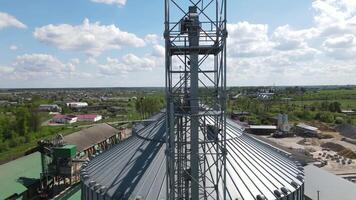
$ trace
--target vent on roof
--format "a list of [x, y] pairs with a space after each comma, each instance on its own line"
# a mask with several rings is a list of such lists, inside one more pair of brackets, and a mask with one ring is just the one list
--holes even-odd
[[89, 184], [90, 187], [94, 186], [96, 183], [95, 181], [90, 181]]
[[300, 186], [294, 181], [292, 181], [291, 184], [294, 188], [298, 188]]
[[98, 190], [100, 188], [100, 184], [95, 184], [94, 186], [94, 190]]
[[267, 198], [263, 195], [257, 195], [256, 198], [258, 200], [267, 200]]
[[103, 194], [105, 194], [107, 190], [107, 187], [106, 186], [102, 186], [100, 189], [100, 192]]
[[279, 190], [274, 190], [274, 193], [278, 198], [282, 196], [282, 195]]
[[136, 196], [135, 200], [144, 200], [142, 196]]
[[283, 193], [284, 194], [286, 195], [291, 191], [287, 189], [288, 188], [282, 187], [281, 190]]
[[303, 176], [299, 175], [297, 177], [298, 180], [303, 181]]

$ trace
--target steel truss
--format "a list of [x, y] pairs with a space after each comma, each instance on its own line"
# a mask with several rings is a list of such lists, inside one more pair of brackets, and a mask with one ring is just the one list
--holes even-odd
[[225, 116], [226, 104], [226, 40], [227, 36], [226, 23], [226, 0], [165, 0], [165, 32], [164, 32], [166, 51], [165, 65], [166, 69], [167, 127], [167, 175], [167, 198], [172, 199], [226, 199], [226, 120]]

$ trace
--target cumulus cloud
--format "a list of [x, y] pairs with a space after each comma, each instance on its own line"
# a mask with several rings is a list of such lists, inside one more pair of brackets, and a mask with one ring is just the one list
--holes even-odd
[[1, 66], [0, 67], [0, 76], [4, 76], [9, 74], [13, 72], [14, 70], [15, 69], [11, 67]]
[[130, 53], [125, 55], [120, 58], [116, 58], [106, 57], [106, 63], [99, 65], [99, 70], [100, 74], [107, 76], [118, 75], [125, 76], [131, 72], [150, 71], [160, 68], [163, 68], [164, 64], [164, 47], [160, 45], [153, 45], [151, 53], [146, 54], [143, 56], [138, 56], [134, 54]]
[[163, 60], [164, 59], [151, 56], [149, 56], [139, 57], [133, 54], [127, 54], [120, 58], [121, 59], [107, 57], [105, 65], [103, 64], [99, 65], [99, 69], [101, 74], [110, 76], [113, 75], [125, 75], [129, 73], [129, 72], [146, 71], [150, 71], [160, 66], [161, 64], [163, 67]]
[[272, 78], [279, 84], [286, 84], [292, 80], [295, 84], [332, 84], [336, 83], [345, 84], [345, 82], [354, 83], [354, 78], [350, 78], [350, 74], [356, 74], [356, 67], [354, 63], [356, 60], [356, 1], [350, 0], [314, 0], [312, 3], [313, 21], [313, 25], [307, 28], [302, 29], [298, 29], [290, 25], [283, 25], [273, 30], [269, 30], [268, 24], [254, 24], [247, 22], [240, 22], [228, 25], [229, 36], [228, 41], [228, 65], [230, 73], [228, 75], [233, 84], [239, 82], [254, 84], [271, 83]]
[[159, 41], [164, 41], [162, 40], [164, 39], [159, 36], [155, 34], [147, 34], [144, 39], [145, 39], [146, 42], [152, 44], [157, 44], [161, 42]]
[[153, 50], [151, 55], [155, 57], [164, 57], [165, 55], [165, 48], [163, 46], [159, 45], [154, 45], [153, 48]]
[[18, 47], [16, 45], [12, 45], [8, 48], [13, 51], [19, 50], [18, 49]]
[[275, 44], [275, 48], [279, 50], [291, 50], [304, 48], [308, 46], [307, 41], [318, 36], [319, 35], [319, 31], [315, 28], [314, 27], [309, 29], [298, 30], [294, 30], [290, 25], [286, 25], [284, 26], [278, 27], [273, 33], [271, 37], [271, 39]]
[[98, 63], [96, 59], [92, 57], [88, 57], [90, 58], [86, 59], [85, 63], [89, 64], [94, 65]]
[[234, 24], [229, 24], [228, 26], [229, 36], [228, 40], [229, 48], [228, 52], [230, 56], [244, 57], [248, 57], [263, 56], [269, 53], [273, 47], [273, 43], [270, 42], [268, 35], [268, 25], [264, 24], [251, 24], [245, 21]]
[[68, 63], [64, 63], [57, 58], [51, 55], [47, 54], [25, 54], [16, 57], [12, 64], [12, 68], [13, 70], [11, 75], [19, 79], [40, 78], [38, 77], [45, 76], [62, 77], [72, 74], [76, 69], [76, 65], [80, 63], [79, 59], [71, 59]]
[[332, 57], [336, 59], [342, 59], [340, 60], [347, 59], [356, 59], [356, 36], [351, 34], [346, 34], [344, 35], [335, 37], [331, 37], [327, 39], [323, 42], [323, 45], [324, 49], [328, 56]]
[[111, 5], [125, 6], [123, 5], [125, 5], [127, 0], [91, 0], [91, 2], [100, 3]]
[[28, 27], [17, 19], [15, 17], [3, 12], [0, 12], [0, 29], [2, 29], [8, 27], [14, 27], [24, 29]]
[[77, 25], [75, 26], [67, 24], [53, 25], [52, 24], [41, 27], [35, 29], [34, 33], [34, 37], [38, 40], [42, 42], [47, 44], [52, 45], [62, 50], [68, 50], [79, 51], [84, 52], [90, 56], [96, 56], [100, 55], [103, 51], [115, 49], [120, 49], [127, 46], [136, 47], [141, 47], [145, 46], [145, 41], [134, 34], [120, 30], [118, 26], [112, 25], [102, 25], [98, 22], [94, 23], [90, 23], [89, 19], [85, 19], [81, 25]]

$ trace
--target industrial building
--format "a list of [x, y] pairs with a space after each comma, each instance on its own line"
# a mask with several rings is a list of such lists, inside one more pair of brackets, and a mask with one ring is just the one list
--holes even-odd
[[88, 103], [86, 102], [68, 102], [70, 103], [66, 103], [66, 106], [70, 108], [76, 109], [80, 109], [83, 108], [88, 107]]
[[[82, 199], [167, 199], [166, 194], [166, 178], [165, 139], [166, 133], [165, 118], [165, 114], [161, 113], [153, 117], [156, 121], [142, 128], [132, 137], [97, 156], [83, 165], [83, 169], [81, 173], [82, 183]], [[247, 200], [251, 199], [278, 199], [282, 197], [288, 197], [288, 199], [303, 199], [304, 184], [302, 167], [297, 163], [291, 160], [289, 154], [281, 150], [268, 145], [261, 141], [248, 135], [237, 124], [232, 121], [228, 120], [227, 125], [227, 177], [226, 181], [227, 187], [227, 198], [232, 200], [241, 199]], [[213, 163], [213, 157], [207, 158]], [[206, 199], [216, 199], [212, 197]]]
[[80, 154], [80, 157], [89, 157], [97, 152], [108, 148], [114, 144], [118, 143], [121, 139], [121, 132], [126, 134], [125, 130], [120, 131], [111, 126], [107, 124], [103, 123], [104, 124], [99, 124], [83, 130], [71, 134], [64, 137], [64, 142], [68, 144], [76, 144], [78, 154]]
[[295, 126], [295, 132], [296, 134], [301, 136], [304, 137], [318, 137], [320, 133], [320, 132], [317, 127], [310, 126], [303, 123], [300, 123]]
[[53, 122], [51, 123], [66, 124], [70, 124], [74, 123], [78, 121], [78, 117], [74, 115], [66, 115], [58, 114], [54, 116], [51, 121]]
[[54, 112], [61, 112], [62, 110], [63, 109], [56, 104], [41, 104], [38, 108], [39, 111], [43, 111]]
[[53, 188], [57, 188], [56, 190], [61, 190], [76, 183], [80, 180], [79, 175], [79, 171], [82, 164], [87, 158], [92, 156], [99, 152], [109, 148], [126, 137], [131, 133], [126, 129], [118, 130], [107, 124], [99, 124], [94, 126], [63, 137], [59, 136], [53, 141], [43, 141], [39, 142], [38, 151], [1, 165], [0, 168], [0, 199], [37, 199], [39, 194], [43, 198], [49, 197], [56, 192]]
[[84, 121], [89, 122], [96, 122], [101, 120], [102, 118], [102, 116], [101, 115], [93, 114], [83, 114], [85, 115], [80, 115], [76, 116], [78, 117], [78, 120], [76, 121], [80, 122]]
[[277, 126], [273, 125], [250, 125], [247, 129], [248, 132], [252, 134], [259, 135], [269, 135], [277, 131]]
[[51, 121], [54, 123], [65, 124], [71, 124], [77, 122], [96, 122], [102, 120], [102, 116], [101, 115], [93, 114], [75, 115], [66, 115], [58, 114], [54, 116]]

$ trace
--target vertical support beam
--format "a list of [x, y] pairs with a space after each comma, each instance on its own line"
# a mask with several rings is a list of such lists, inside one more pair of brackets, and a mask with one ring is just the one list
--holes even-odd
[[[191, 76], [190, 83], [190, 96], [191, 118], [191, 199], [199, 199], [199, 169], [200, 165], [199, 150], [199, 93], [198, 88], [199, 90], [199, 51], [195, 50], [190, 52], [190, 72]], [[187, 24], [188, 28], [189, 46], [193, 49], [199, 47], [200, 24], [196, 6], [190, 6], [189, 9], [189, 19], [191, 22]]]

